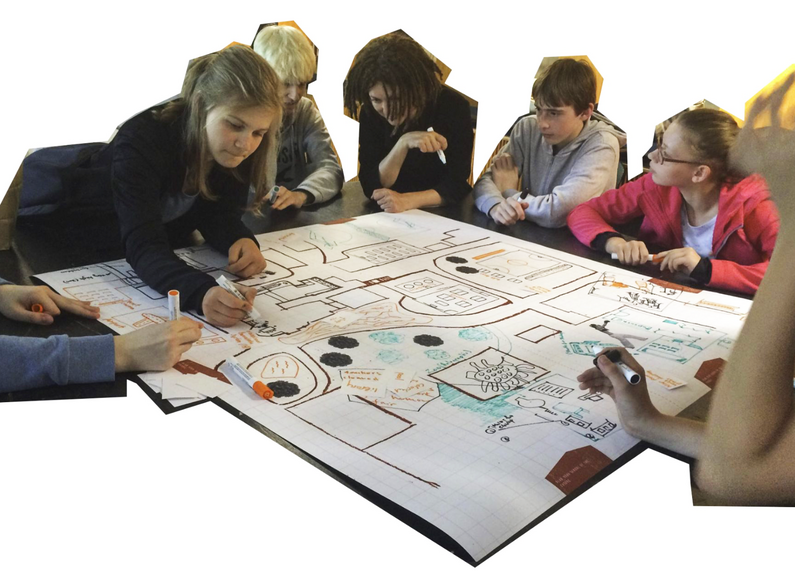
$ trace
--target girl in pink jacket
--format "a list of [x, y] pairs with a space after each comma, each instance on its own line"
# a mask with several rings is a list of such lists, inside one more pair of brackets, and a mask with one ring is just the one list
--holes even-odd
[[[740, 129], [730, 114], [714, 109], [698, 109], [683, 113], [671, 124], [649, 157], [651, 164], [650, 173], [615, 190], [611, 190], [575, 208], [567, 218], [568, 226], [581, 242], [595, 249], [609, 252], [623, 264], [639, 265], [650, 260], [661, 265], [661, 270], [680, 271], [707, 286], [753, 294], [761, 281], [771, 256], [779, 226], [778, 216], [763, 178], [757, 175], [742, 178], [728, 169], [728, 153]], [[643, 218], [637, 240], [628, 241], [611, 226], [627, 223], [638, 218]], [[650, 258], [648, 243], [663, 250]]]

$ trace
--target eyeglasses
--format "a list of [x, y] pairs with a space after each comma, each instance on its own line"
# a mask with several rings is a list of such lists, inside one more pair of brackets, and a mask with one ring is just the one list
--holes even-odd
[[656, 143], [657, 147], [656, 150], [658, 154], [660, 159], [659, 163], [663, 166], [666, 162], [673, 163], [679, 163], [684, 164], [701, 165], [706, 163], [702, 161], [693, 161], [676, 159], [665, 156], [662, 150], [662, 135], [656, 135]]

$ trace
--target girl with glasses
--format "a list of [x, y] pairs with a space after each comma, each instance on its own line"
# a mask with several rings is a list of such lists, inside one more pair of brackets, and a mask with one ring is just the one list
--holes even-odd
[[[771, 256], [779, 226], [778, 217], [763, 177], [756, 175], [741, 177], [729, 167], [728, 154], [740, 129], [730, 114], [714, 109], [698, 109], [685, 112], [676, 118], [660, 140], [657, 149], [648, 155], [651, 162], [650, 172], [638, 179], [580, 205], [570, 213], [567, 222], [574, 235], [584, 244], [611, 254], [623, 265], [640, 265], [650, 260], [666, 271], [684, 273], [705, 286], [753, 294], [761, 281]], [[637, 240], [627, 240], [612, 227], [623, 224], [642, 218]], [[650, 246], [661, 250], [650, 257]]]

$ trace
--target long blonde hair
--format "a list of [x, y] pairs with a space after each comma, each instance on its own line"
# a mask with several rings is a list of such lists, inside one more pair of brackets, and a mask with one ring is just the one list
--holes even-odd
[[235, 44], [222, 50], [191, 61], [186, 74], [180, 96], [155, 113], [157, 120], [170, 123], [181, 116], [183, 122], [184, 158], [187, 168], [184, 190], [197, 190], [204, 197], [212, 200], [217, 199], [208, 185], [208, 176], [213, 160], [209, 152], [205, 129], [208, 112], [216, 106], [223, 105], [233, 108], [264, 107], [275, 112], [271, 127], [256, 150], [239, 166], [230, 170], [239, 181], [251, 183], [255, 190], [254, 210], [259, 207], [275, 180], [278, 147], [277, 140], [282, 113], [282, 85], [277, 75], [264, 59], [247, 46]]

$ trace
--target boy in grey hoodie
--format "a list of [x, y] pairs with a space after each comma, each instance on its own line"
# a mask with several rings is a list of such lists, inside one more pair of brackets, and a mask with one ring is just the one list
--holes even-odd
[[276, 183], [280, 188], [278, 194], [271, 199], [273, 208], [280, 210], [292, 205], [299, 208], [306, 204], [324, 202], [335, 196], [341, 189], [343, 182], [343, 173], [324, 122], [313, 102], [305, 96], [308, 84], [315, 74], [316, 62], [314, 50], [308, 39], [297, 29], [290, 26], [269, 25], [259, 30], [252, 48], [271, 65], [284, 84], [283, 113], [277, 168]]
[[596, 81], [593, 71], [586, 63], [570, 59], [559, 59], [540, 74], [533, 86], [532, 94], [538, 114], [521, 118], [513, 127], [508, 142], [487, 171], [475, 184], [474, 193], [476, 207], [500, 224], [509, 225], [525, 218], [544, 227], [563, 227], [568, 213], [579, 204], [615, 187], [620, 148], [626, 141], [625, 136], [607, 123], [591, 119], [596, 98]]

